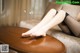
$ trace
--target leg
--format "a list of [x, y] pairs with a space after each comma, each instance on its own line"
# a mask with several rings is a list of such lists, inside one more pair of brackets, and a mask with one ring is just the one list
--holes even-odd
[[80, 23], [76, 20], [70, 16], [68, 15], [65, 19], [64, 21], [73, 33], [75, 35], [79, 37], [80, 37]]
[[39, 29], [49, 22], [53, 17], [56, 13], [56, 10], [55, 9], [51, 9], [46, 15], [42, 21], [33, 28], [30, 30], [22, 34], [22, 36], [26, 36], [36, 31], [38, 31], [38, 29]]
[[56, 16], [48, 23], [40, 29], [37, 31], [31, 34], [37, 36], [43, 35], [41, 36], [46, 36], [47, 31], [54, 26], [58, 25], [59, 24], [64, 20], [66, 13], [65, 11], [61, 10], [60, 10]]

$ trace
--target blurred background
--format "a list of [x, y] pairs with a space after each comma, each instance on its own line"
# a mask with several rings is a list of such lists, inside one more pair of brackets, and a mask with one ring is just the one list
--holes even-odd
[[[42, 17], [48, 4], [51, 2], [55, 2], [55, 0], [0, 0], [0, 26], [18, 26], [19, 23], [21, 23], [19, 22], [23, 20], [29, 22], [31, 21], [32, 23], [32, 21], [37, 22], [38, 19], [38, 22]], [[37, 20], [35, 21], [36, 18]]]

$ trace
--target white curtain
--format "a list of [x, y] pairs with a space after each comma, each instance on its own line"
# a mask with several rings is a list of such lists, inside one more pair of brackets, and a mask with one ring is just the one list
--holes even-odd
[[1, 14], [0, 15], [0, 26], [7, 26], [5, 25], [12, 26], [12, 25], [15, 26], [18, 22], [19, 24], [20, 18], [20, 4], [19, 0], [3, 0], [2, 4], [3, 2], [4, 4], [3, 5], [3, 9]]
[[[41, 19], [42, 15], [43, 15], [48, 2], [48, 0], [3, 0], [4, 1], [2, 2], [1, 3], [2, 0], [1, 0], [0, 1], [0, 12], [2, 11], [2, 13], [0, 13], [0, 21], [0, 26], [18, 26], [18, 24], [19, 24], [21, 20], [25, 20], [25, 21], [33, 19], [33, 20], [36, 19]], [[2, 10], [2, 6], [1, 8], [3, 2], [3, 9]]]
[[0, 15], [2, 12], [2, 0], [0, 0]]

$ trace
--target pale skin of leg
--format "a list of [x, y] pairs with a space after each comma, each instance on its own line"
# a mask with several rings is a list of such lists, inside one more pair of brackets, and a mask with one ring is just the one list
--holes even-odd
[[[40, 30], [37, 31], [35, 31], [30, 35], [35, 36], [42, 36], [40, 35], [45, 36], [46, 36], [46, 32], [51, 28], [56, 25], [60, 23], [64, 20], [66, 13], [65, 11], [61, 10], [60, 10], [56, 16], [49, 21], [49, 23], [48, 23], [41, 28], [37, 28]], [[26, 33], [25, 35], [27, 35]]]

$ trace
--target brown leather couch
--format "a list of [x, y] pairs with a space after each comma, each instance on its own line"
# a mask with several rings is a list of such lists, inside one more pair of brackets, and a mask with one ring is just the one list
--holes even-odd
[[30, 37], [26, 38], [22, 38], [21, 35], [22, 33], [28, 30], [29, 29], [17, 27], [0, 27], [0, 39], [1, 43], [4, 43], [9, 44], [10, 48], [11, 48], [19, 52], [20, 53], [66, 53], [66, 49], [63, 43], [56, 39], [57, 38], [52, 37], [49, 35], [48, 35], [44, 37], [40, 37], [34, 38]]

